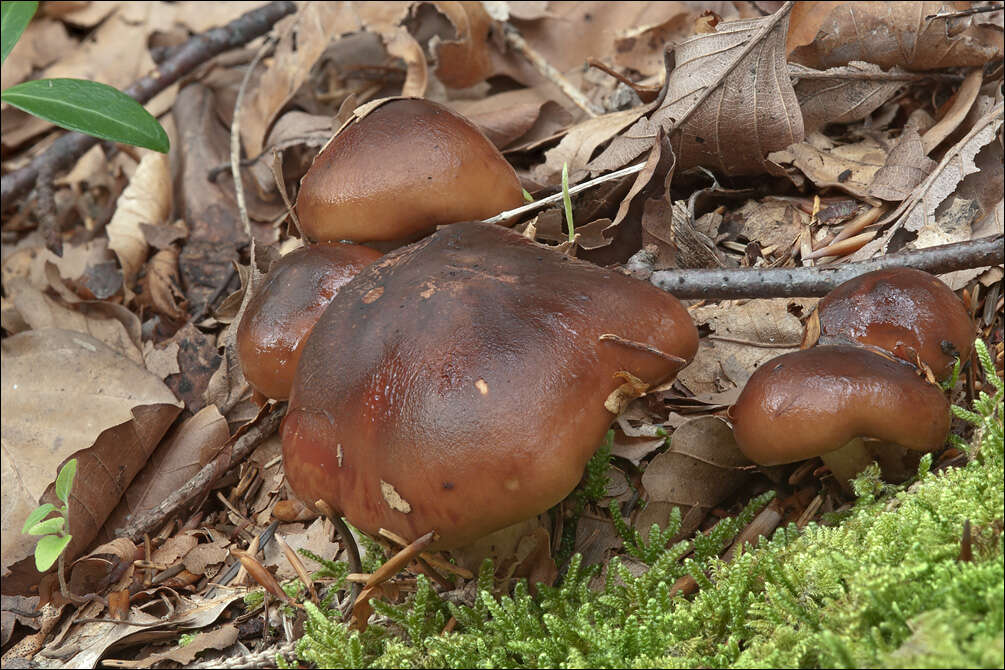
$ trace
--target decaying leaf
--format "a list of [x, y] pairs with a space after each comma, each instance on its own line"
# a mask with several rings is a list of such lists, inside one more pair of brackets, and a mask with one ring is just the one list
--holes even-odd
[[784, 11], [764, 18], [718, 23], [715, 32], [695, 35], [675, 48], [676, 67], [668, 74], [666, 95], [660, 107], [647, 118], [642, 119], [613, 141], [608, 149], [589, 165], [592, 170], [613, 169], [636, 157], [651, 146], [657, 126], [669, 133], [676, 154], [678, 171], [699, 165], [730, 175], [757, 174], [778, 170], [766, 161], [767, 154], [800, 141], [803, 136], [802, 118], [786, 65], [784, 47], [788, 22]]
[[[790, 74], [795, 80], [794, 88], [802, 114], [805, 132], [809, 133], [818, 130], [830, 123], [851, 123], [865, 118], [885, 103], [899, 90], [905, 86], [906, 82], [893, 80], [859, 78], [860, 75], [875, 74], [884, 72], [879, 66], [867, 62], [853, 61], [847, 65], [826, 70], [821, 72], [790, 63]], [[889, 73], [903, 73], [902, 69], [893, 67]]]
[[[55, 329], [27, 331], [3, 340], [2, 440], [3, 444], [3, 513], [5, 527], [18, 529], [29, 511], [42, 499], [55, 498], [51, 486], [60, 465], [71, 457], [79, 458], [69, 515], [73, 541], [66, 551], [71, 560], [89, 544], [137, 472], [141, 469], [180, 410], [180, 404], [160, 379], [87, 334]], [[27, 587], [19, 578], [37, 580], [33, 563], [28, 572], [12, 576], [7, 572], [33, 551], [33, 538], [15, 533], [3, 533], [4, 590]]]
[[865, 61], [887, 68], [898, 65], [911, 70], [927, 70], [950, 67], [979, 66], [1002, 55], [1002, 31], [983, 25], [968, 16], [948, 20], [925, 18], [938, 12], [947, 4], [939, 1], [923, 2], [825, 2], [803, 3], [814, 7], [803, 8], [806, 12], [829, 13], [811, 42], [794, 50], [791, 55], [791, 61], [816, 68], [825, 68], [845, 65], [852, 61]]

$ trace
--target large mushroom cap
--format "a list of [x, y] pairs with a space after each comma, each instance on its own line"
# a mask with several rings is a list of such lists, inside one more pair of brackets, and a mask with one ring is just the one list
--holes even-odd
[[786, 354], [765, 363], [751, 376], [731, 411], [737, 443], [748, 458], [761, 465], [777, 465], [819, 456], [841, 447], [856, 437], [876, 438], [918, 451], [932, 451], [944, 445], [949, 430], [950, 420], [949, 404], [941, 390], [918, 375], [913, 367], [862, 348], [851, 346], [820, 346], [807, 350]]
[[296, 366], [308, 335], [322, 313], [339, 289], [364, 267], [380, 257], [380, 252], [357, 245], [331, 244], [322, 243], [294, 250], [274, 264], [260, 290], [248, 302], [237, 333], [238, 357], [247, 380], [255, 389], [268, 397], [282, 399], [288, 397]]
[[296, 207], [303, 231], [314, 240], [388, 241], [409, 238], [445, 224], [486, 218], [523, 204], [522, 189], [513, 169], [475, 125], [442, 105], [423, 99], [392, 99], [346, 125], [318, 155], [302, 181]]
[[[676, 299], [650, 285], [565, 256], [496, 225], [462, 223], [448, 227], [371, 265], [341, 290], [312, 333], [302, 355], [283, 428], [285, 475], [299, 497], [310, 504], [322, 498], [364, 532], [375, 533], [382, 527], [411, 539], [436, 529], [440, 548], [456, 546], [546, 510], [573, 490], [613, 418], [604, 401], [632, 375], [645, 384], [659, 384], [673, 376], [697, 349], [697, 332], [686, 310]], [[623, 341], [600, 338], [606, 334], [618, 335]]]
[[964, 361], [969, 358], [975, 335], [973, 323], [959, 298], [943, 282], [926, 272], [909, 268], [894, 268], [867, 273], [840, 285], [821, 300], [818, 309], [821, 337], [842, 337], [882, 348], [911, 363], [920, 361], [929, 366], [938, 378], [943, 379], [950, 375], [956, 354]]

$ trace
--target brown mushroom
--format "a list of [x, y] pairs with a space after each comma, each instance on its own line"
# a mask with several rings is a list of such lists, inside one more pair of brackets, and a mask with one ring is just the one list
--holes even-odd
[[443, 106], [424, 99], [390, 99], [347, 123], [323, 148], [304, 177], [295, 207], [304, 233], [316, 240], [386, 241], [413, 238], [440, 225], [486, 218], [523, 204], [522, 189], [513, 169], [475, 125]]
[[288, 397], [296, 366], [308, 334], [339, 289], [362, 269], [382, 255], [378, 252], [363, 246], [332, 243], [323, 243], [300, 248], [289, 253], [273, 265], [260, 289], [249, 301], [238, 329], [237, 339], [239, 360], [248, 382], [264, 396], [279, 399]]
[[969, 358], [975, 335], [974, 325], [960, 299], [941, 281], [928, 273], [910, 268], [894, 268], [867, 273], [840, 285], [821, 300], [816, 311], [821, 343], [837, 343], [836, 338], [844, 338], [884, 349], [911, 363], [927, 365], [938, 379], [946, 379], [951, 373], [956, 355], [965, 361]]
[[340, 291], [312, 333], [302, 355], [282, 432], [285, 473], [295, 493], [307, 503], [323, 500], [368, 534], [385, 528], [412, 540], [433, 529], [440, 535], [435, 548], [455, 547], [548, 509], [572, 491], [615, 416], [617, 399], [671, 379], [696, 352], [698, 332], [678, 300], [648, 284], [563, 255], [500, 226], [460, 222], [383, 258], [366, 269]]
[[[915, 451], [932, 451], [944, 445], [950, 426], [949, 404], [942, 391], [919, 375], [913, 366], [860, 347], [825, 345], [783, 355], [765, 363], [751, 376], [730, 412], [737, 444], [749, 459], [763, 465], [776, 465], [821, 456], [840, 481], [849, 479], [872, 460], [858, 438], [874, 438]], [[848, 450], [837, 456], [832, 455], [850, 443]]]

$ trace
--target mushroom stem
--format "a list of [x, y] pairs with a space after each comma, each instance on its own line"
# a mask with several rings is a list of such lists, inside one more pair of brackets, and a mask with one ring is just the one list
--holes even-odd
[[851, 481], [869, 465], [873, 462], [873, 457], [866, 448], [861, 437], [856, 437], [846, 443], [838, 449], [821, 455], [820, 458], [831, 471], [835, 479], [846, 493], [852, 493]]

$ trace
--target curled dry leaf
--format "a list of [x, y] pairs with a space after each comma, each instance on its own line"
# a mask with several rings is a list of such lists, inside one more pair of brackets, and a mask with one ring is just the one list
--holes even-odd
[[752, 464], [743, 455], [736, 444], [731, 426], [719, 417], [703, 416], [688, 421], [675, 430], [671, 437], [669, 450], [653, 458], [643, 474], [642, 483], [650, 499], [682, 506], [686, 509], [696, 505], [707, 509], [713, 507], [732, 493], [748, 474], [743, 468]]
[[[69, 518], [73, 541], [66, 551], [70, 560], [89, 544], [137, 472], [141, 469], [180, 410], [180, 404], [160, 379], [94, 338], [82, 333], [46, 328], [12, 336], [3, 340], [2, 442], [3, 446], [3, 523], [6, 528], [18, 530], [29, 512], [43, 499], [55, 502], [52, 484], [60, 465], [72, 456], [78, 458], [78, 471], [70, 504]], [[35, 540], [10, 531], [3, 534], [4, 590], [22, 590], [38, 581], [33, 564], [27, 565]]]
[[[975, 159], [982, 148], [996, 140], [1003, 122], [1003, 106], [1000, 102], [976, 122], [974, 126], [962, 139], [949, 149], [935, 168], [904, 202], [880, 223], [896, 222], [879, 238], [871, 242], [853, 255], [852, 260], [868, 259], [881, 250], [885, 252], [893, 235], [900, 229], [917, 234], [917, 238], [909, 246], [914, 249], [971, 239], [972, 227], [977, 221], [981, 207], [975, 203], [972, 207], [962, 200], [950, 199], [967, 176], [979, 171]], [[961, 203], [956, 208], [952, 206], [955, 201]]]
[[138, 304], [149, 308], [156, 313], [176, 321], [182, 321], [187, 315], [187, 301], [181, 288], [178, 267], [178, 251], [173, 245], [156, 252], [147, 265], [146, 273], [140, 280], [137, 295]]
[[[282, 533], [289, 547], [295, 551], [305, 549], [323, 558], [332, 559], [338, 554], [339, 544], [332, 541], [330, 527], [324, 518], [317, 518], [304, 530], [302, 524], [292, 524], [279, 528]], [[267, 567], [276, 566], [276, 576], [280, 579], [289, 579], [296, 578], [298, 574], [278, 544], [274, 542], [266, 545], [264, 552], [264, 562]], [[304, 560], [310, 560], [305, 557], [300, 556]]]
[[442, 83], [451, 88], [468, 88], [486, 79], [493, 71], [488, 36], [493, 22], [480, 2], [439, 0], [430, 3], [447, 18], [453, 29], [453, 35], [434, 35], [429, 42], [430, 51], [435, 55], [435, 74]]
[[[571, 127], [558, 145], [545, 153], [545, 163], [535, 168], [532, 174], [537, 181], [547, 184], [558, 184], [560, 180], [563, 164], [568, 163], [569, 179], [571, 183], [581, 180], [586, 176], [585, 168], [596, 148], [616, 136], [627, 127], [636, 122], [647, 109], [642, 108], [613, 112], [583, 121]], [[649, 139], [632, 159], [650, 147], [653, 139]]]
[[874, 138], [867, 138], [856, 143], [837, 145], [819, 132], [814, 132], [804, 141], [792, 145], [781, 151], [771, 153], [768, 158], [779, 165], [793, 165], [799, 172], [790, 171], [789, 176], [798, 186], [804, 174], [819, 189], [831, 187], [864, 199], [869, 199], [869, 188], [878, 170], [886, 163], [887, 152]]
[[923, 2], [823, 2], [801, 3], [806, 13], [827, 14], [812, 41], [792, 51], [790, 58], [792, 62], [820, 69], [844, 65], [852, 61], [867, 61], [888, 69], [898, 65], [911, 70], [930, 70], [950, 67], [981, 66], [996, 58], [1001, 58], [1003, 34], [999, 28], [980, 24], [971, 17], [927, 20], [927, 16], [936, 14], [947, 4], [940, 1]]
[[778, 168], [765, 160], [767, 154], [802, 140], [804, 132], [801, 113], [788, 73], [784, 49], [787, 26], [787, 8], [769, 17], [719, 23], [715, 32], [696, 35], [678, 45], [674, 51], [676, 66], [668, 74], [666, 95], [660, 107], [647, 118], [642, 119], [613, 141], [606, 151], [589, 164], [594, 171], [620, 167], [651, 147], [657, 126], [668, 132], [677, 157], [677, 169], [682, 170], [699, 165], [713, 168], [727, 175], [778, 173]]
[[406, 76], [401, 92], [401, 96], [424, 97], [428, 84], [428, 66], [421, 46], [409, 32], [402, 26], [392, 31], [386, 31], [383, 38], [389, 55], [403, 59], [406, 66]]
[[228, 623], [210, 630], [198, 632], [191, 641], [183, 646], [175, 645], [164, 651], [151, 654], [129, 667], [144, 668], [152, 668], [155, 664], [165, 661], [170, 661], [179, 664], [183, 667], [194, 662], [200, 653], [209, 650], [224, 650], [238, 641], [239, 631], [234, 624]]
[[137, 546], [126, 538], [117, 538], [103, 544], [73, 562], [69, 575], [68, 584], [71, 592], [81, 596], [95, 593], [99, 594], [119, 581], [133, 566], [133, 562], [142, 556], [137, 554]]
[[129, 184], [118, 199], [115, 212], [106, 229], [109, 241], [109, 248], [117, 255], [123, 270], [124, 282], [127, 288], [132, 287], [134, 280], [146, 258], [148, 247], [142, 226], [144, 224], [159, 226], [166, 223], [172, 207], [172, 187], [168, 155], [150, 151], [144, 155]]

